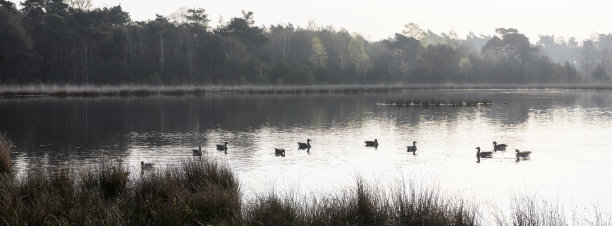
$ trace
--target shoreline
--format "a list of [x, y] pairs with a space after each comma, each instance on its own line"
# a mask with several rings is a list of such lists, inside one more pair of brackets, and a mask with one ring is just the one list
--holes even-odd
[[[501, 225], [609, 225], [612, 221], [610, 214], [603, 209], [570, 209], [575, 215], [569, 215], [558, 202], [527, 195], [517, 195], [511, 201], [511, 212], [504, 214], [495, 206], [484, 207], [468, 197], [460, 196], [434, 185], [420, 184], [410, 180], [393, 185], [386, 186], [369, 182], [357, 177], [353, 185], [329, 194], [318, 196], [302, 196], [290, 193], [286, 195], [273, 189], [257, 193], [252, 200], [242, 200], [245, 194], [238, 177], [228, 164], [208, 158], [186, 158], [180, 162], [164, 167], [154, 165], [132, 170], [126, 165], [105, 161], [89, 169], [65, 167], [50, 171], [38, 168], [29, 169], [26, 174], [17, 176], [13, 170], [10, 155], [11, 142], [0, 133], [0, 156], [4, 156], [0, 162], [0, 216], [0, 221], [12, 225], [34, 224], [123, 225], [163, 225], [167, 224], [226, 225], [487, 225], [494, 223]], [[586, 211], [595, 215], [576, 216], [576, 211]]]
[[186, 96], [242, 94], [255, 95], [273, 95], [300, 94], [304, 95], [313, 94], [350, 94], [373, 93], [391, 93], [405, 91], [436, 90], [484, 90], [499, 89], [518, 90], [525, 89], [544, 90], [548, 89], [571, 90], [612, 90], [612, 85], [604, 84], [582, 84], [578, 85], [564, 84], [542, 84], [520, 85], [474, 84], [435, 84], [389, 85], [376, 85], [257, 85], [223, 86], [218, 85], [202, 86], [150, 86], [146, 85], [90, 86], [54, 85], [0, 86], [0, 97], [8, 98], [31, 97], [137, 97], [160, 96]]
[[612, 221], [611, 215], [604, 209], [570, 206], [568, 210], [556, 200], [525, 194], [515, 194], [513, 199], [508, 200], [510, 212], [502, 212], [502, 208], [451, 192], [436, 185], [424, 184], [410, 180], [387, 186], [373, 183], [357, 177], [353, 184], [331, 193], [316, 196], [271, 189], [255, 193], [247, 201], [239, 178], [227, 164], [206, 158], [199, 160], [189, 158], [169, 166], [140, 170], [130, 170], [124, 164], [103, 163], [88, 169], [78, 169], [66, 167], [44, 173], [41, 169], [30, 169], [27, 174], [14, 177], [0, 173], [0, 199], [5, 205], [0, 210], [0, 221], [12, 224], [80, 224], [96, 225], [103, 224], [195, 224], [218, 225], [493, 225], [609, 225]]

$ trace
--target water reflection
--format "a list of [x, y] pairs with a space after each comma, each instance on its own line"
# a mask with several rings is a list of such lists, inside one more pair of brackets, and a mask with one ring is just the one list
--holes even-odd
[[[155, 163], [157, 168], [193, 157], [193, 148], [200, 146], [202, 157], [218, 159], [232, 166], [248, 191], [264, 190], [267, 183], [282, 181], [290, 185], [297, 183], [304, 190], [332, 190], [352, 183], [356, 174], [374, 180], [383, 180], [391, 174], [435, 175], [444, 183], [458, 190], [507, 192], [509, 188], [534, 186], [540, 190], [564, 192], [587, 200], [592, 195], [599, 199], [612, 200], [612, 195], [604, 190], [612, 189], [612, 181], [592, 178], [610, 178], [605, 174], [612, 157], [608, 150], [612, 147], [612, 93], [602, 91], [480, 90], [444, 90], [440, 91], [415, 91], [381, 95], [212, 96], [188, 97], [110, 98], [44, 98], [0, 100], [0, 128], [13, 138], [17, 146], [13, 154], [18, 170], [25, 170], [43, 166], [86, 166], [110, 159], [122, 162], [139, 171], [141, 161]], [[403, 97], [413, 99], [487, 99], [492, 101], [492, 106], [468, 107], [398, 107], [377, 105], [388, 99]], [[525, 162], [511, 151], [493, 153], [490, 159], [474, 162], [475, 146], [483, 147], [483, 151], [493, 151], [492, 141], [503, 142], [513, 149], [537, 150], [538, 155]], [[312, 147], [302, 151], [296, 143], [312, 138]], [[418, 140], [418, 156], [406, 150], [414, 140]], [[372, 148], [365, 147], [363, 141], [376, 139], [379, 145]], [[285, 158], [275, 157], [275, 148], [284, 149]], [[227, 150], [218, 150], [216, 145], [228, 142]], [[575, 156], [573, 150], [581, 150], [590, 154]], [[584, 186], [595, 189], [585, 191]]]

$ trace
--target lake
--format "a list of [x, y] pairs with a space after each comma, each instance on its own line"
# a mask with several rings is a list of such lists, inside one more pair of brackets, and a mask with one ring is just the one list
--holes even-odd
[[[140, 161], [154, 162], [158, 168], [192, 158], [191, 149], [202, 146], [204, 156], [229, 164], [241, 181], [242, 189], [246, 196], [272, 190], [292, 194], [328, 194], [353, 185], [358, 177], [382, 187], [402, 180], [437, 186], [448, 193], [466, 197], [485, 206], [491, 206], [506, 211], [515, 195], [528, 195], [558, 202], [570, 213], [574, 209], [597, 207], [608, 211], [612, 210], [612, 110], [612, 92], [587, 90], [433, 90], [429, 91], [406, 91], [387, 94], [331, 95], [219, 95], [168, 97], [161, 96], [122, 98], [66, 98], [40, 97], [0, 99], [0, 127], [16, 144], [12, 154], [18, 173], [24, 174], [35, 168], [55, 169], [63, 167], [86, 168], [105, 161], [126, 164], [134, 171], [140, 171]], [[439, 107], [395, 106], [382, 105], [386, 100], [399, 98], [422, 100], [487, 99], [493, 103], [488, 106], [466, 107], [443, 106]], [[491, 152], [493, 141], [508, 144], [507, 151], [494, 153], [492, 158], [476, 162], [476, 146]], [[530, 159], [516, 161], [514, 149], [532, 152]], [[305, 142], [308, 138], [312, 140], [310, 150], [298, 150], [297, 142]], [[406, 152], [406, 147], [414, 141], [418, 142], [416, 155]], [[365, 147], [363, 141], [376, 139], [380, 142], [377, 148]], [[215, 144], [229, 143], [227, 153], [215, 150]], [[286, 148], [286, 157], [275, 156], [273, 148]]]

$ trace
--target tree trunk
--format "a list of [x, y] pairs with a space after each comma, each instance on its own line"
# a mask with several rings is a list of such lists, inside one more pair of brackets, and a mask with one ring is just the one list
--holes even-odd
[[128, 47], [130, 58], [130, 60], [133, 60], [134, 58], [133, 51], [131, 43], [131, 40], [128, 28], [130, 27], [126, 26], [125, 26], [123, 30], [127, 40]]
[[87, 85], [88, 81], [88, 72], [87, 68], [88, 62], [88, 45], [85, 40], [82, 43], [81, 62], [81, 69], [82, 83], [86, 85]]
[[187, 52], [188, 68], [189, 75], [191, 78], [192, 74], [193, 58], [193, 51], [189, 48], [191, 47], [188, 47]]
[[164, 52], [163, 41], [161, 33], [159, 34], [160, 46], [160, 64], [161, 68], [160, 70], [160, 74], [163, 74], [164, 68]]
[[357, 84], [359, 85], [360, 84], [359, 77], [359, 63], [357, 63], [356, 66], [356, 72]]
[[140, 27], [137, 27], [137, 31], [139, 42], [141, 56], [144, 56], [144, 50], [143, 41], [143, 37], [142, 32]]

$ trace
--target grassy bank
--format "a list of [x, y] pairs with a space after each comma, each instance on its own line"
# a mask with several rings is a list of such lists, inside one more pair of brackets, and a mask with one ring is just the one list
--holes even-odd
[[424, 189], [418, 189], [414, 187], [397, 186], [389, 191], [376, 186], [372, 186], [363, 181], [358, 179], [353, 188], [349, 188], [334, 196], [314, 197], [310, 200], [292, 196], [286, 196], [282, 197], [272, 192], [262, 195], [251, 203], [247, 204], [244, 213], [245, 223], [253, 225], [480, 225], [476, 206], [461, 199], [451, 199], [439, 193], [434, 188]]
[[[125, 166], [114, 164], [103, 164], [91, 169], [61, 169], [56, 171], [30, 170], [24, 175], [15, 176], [10, 169], [12, 165], [9, 159], [0, 166], [10, 168], [0, 173], [0, 224], [5, 225], [164, 225], [486, 225], [491, 217], [500, 225], [566, 225], [571, 223], [582, 225], [609, 225], [612, 221], [600, 214], [588, 220], [566, 221], [563, 212], [558, 206], [540, 202], [532, 198], [516, 198], [508, 218], [503, 215], [488, 217], [482, 216], [481, 207], [465, 199], [444, 195], [438, 187], [416, 186], [410, 183], [387, 187], [373, 186], [359, 179], [354, 185], [337, 194], [312, 197], [299, 197], [295, 195], [280, 195], [273, 191], [259, 195], [246, 203], [242, 201], [238, 179], [227, 166], [207, 159], [192, 159], [173, 166], [129, 173]], [[0, 154], [9, 154], [10, 147], [0, 138]]]
[[121, 166], [104, 165], [87, 171], [79, 171], [68, 169], [50, 173], [34, 170], [17, 180], [3, 174], [0, 178], [0, 222], [10, 225], [162, 225], [208, 224], [217, 225], [235, 225], [241, 222], [241, 206], [238, 185], [234, 176], [226, 167], [207, 161], [188, 161], [178, 166], [150, 173], [131, 181], [129, 173]]
[[131, 180], [128, 172], [123, 167], [106, 165], [95, 169], [78, 172], [68, 169], [50, 173], [33, 171], [17, 179], [3, 174], [0, 179], [0, 222], [10, 225], [72, 224], [83, 225], [247, 225], [478, 225], [475, 208], [465, 203], [446, 200], [433, 191], [399, 190], [388, 196], [376, 189], [368, 187], [364, 182], [358, 181], [355, 188], [345, 190], [344, 195], [318, 198], [305, 202], [297, 198], [282, 197], [272, 192], [263, 195], [249, 203], [242, 204], [237, 180], [227, 167], [207, 160], [194, 160], [184, 162], [177, 166], [153, 171]]
[[347, 94], [370, 93], [386, 93], [407, 90], [454, 89], [582, 89], [605, 90], [612, 90], [612, 85], [588, 84], [571, 85], [563, 84], [549, 84], [525, 85], [513, 84], [507, 85], [485, 84], [472, 85], [458, 84], [445, 84], [431, 85], [415, 84], [413, 85], [308, 85], [304, 86], [274, 85], [259, 85], [225, 86], [214, 85], [204, 86], [192, 86], [188, 85], [178, 86], [153, 86], [131, 85], [101, 86], [45, 85], [7, 86], [0, 87], [0, 97], [7, 97], [42, 96], [65, 97], [131, 97], [164, 96], [201, 95], [220, 94], [247, 94], [270, 95], [295, 94]]

